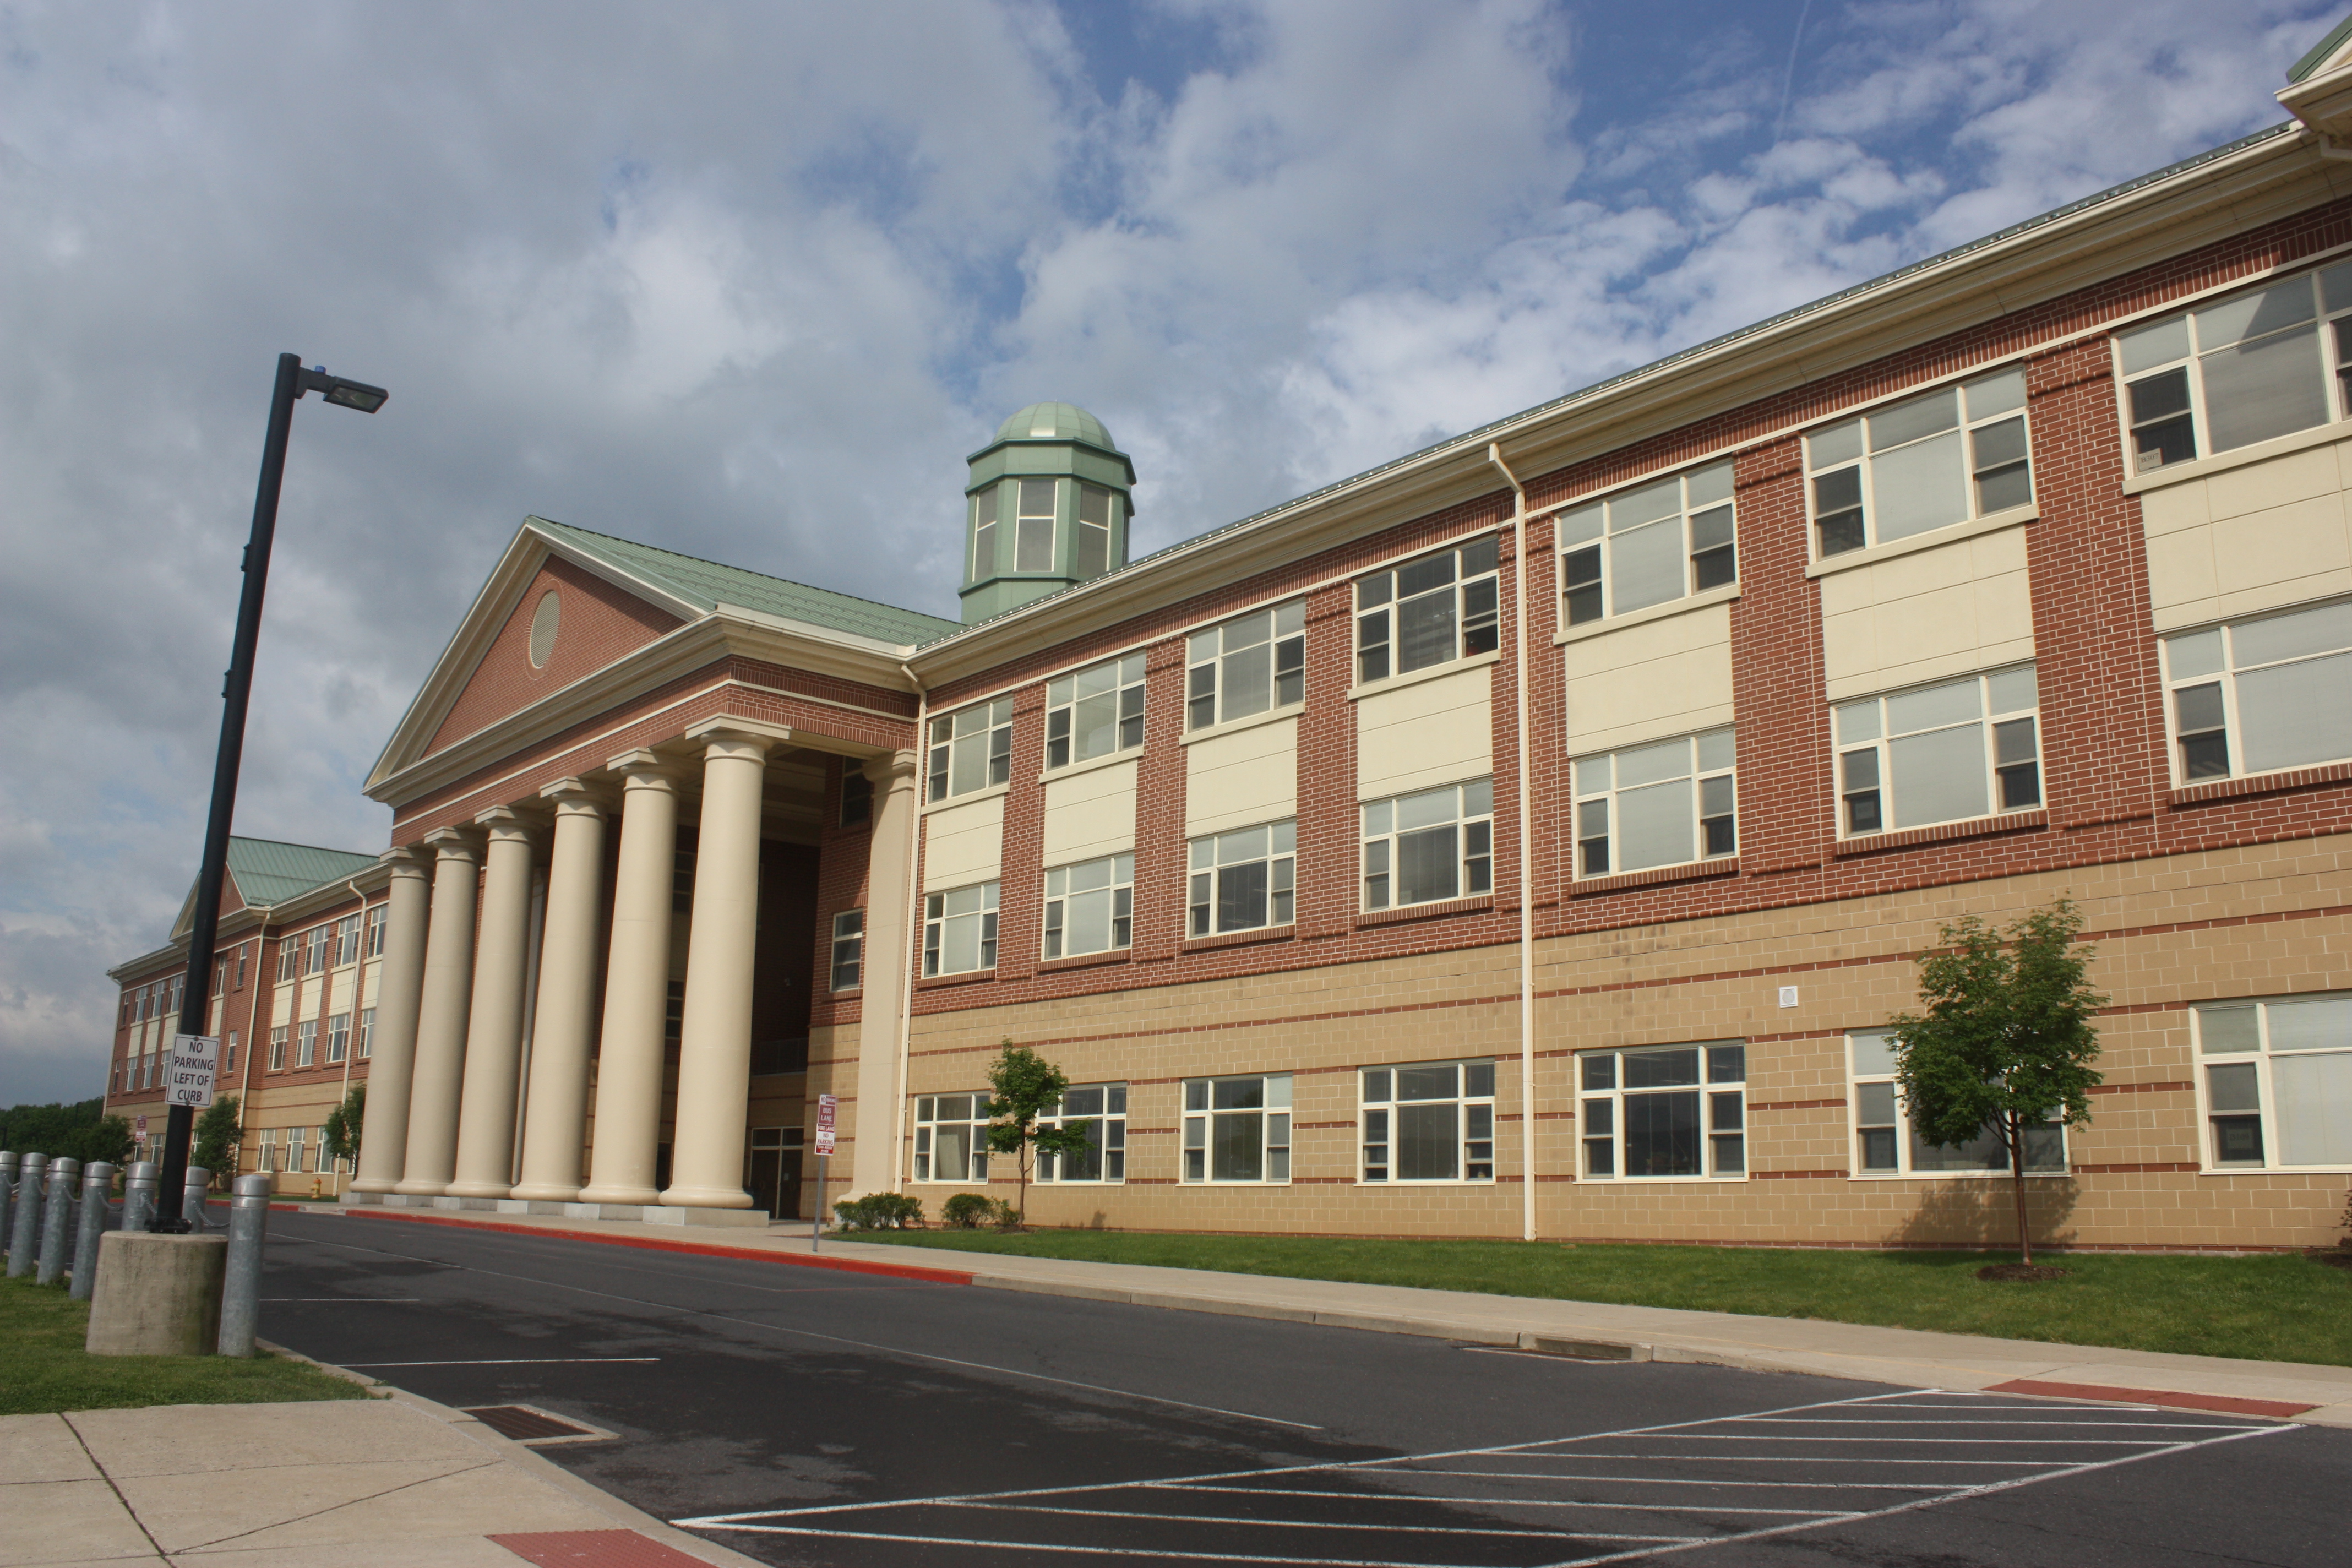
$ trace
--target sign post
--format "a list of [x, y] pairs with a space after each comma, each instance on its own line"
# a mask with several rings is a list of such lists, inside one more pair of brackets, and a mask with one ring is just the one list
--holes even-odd
[[815, 1134], [815, 1152], [817, 1160], [816, 1194], [812, 1221], [812, 1254], [819, 1248], [826, 1196], [825, 1177], [828, 1159], [835, 1150], [836, 1138], [835, 1129], [837, 1097], [829, 1093], [818, 1096]]
[[213, 1104], [216, 1072], [220, 1058], [221, 1041], [218, 1037], [183, 1034], [174, 1034], [165, 1082], [167, 1106], [203, 1109]]

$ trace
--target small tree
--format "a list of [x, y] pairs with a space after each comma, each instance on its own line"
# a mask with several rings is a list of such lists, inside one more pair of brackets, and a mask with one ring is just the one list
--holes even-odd
[[1007, 1039], [988, 1074], [993, 1090], [987, 1111], [995, 1120], [987, 1131], [990, 1152], [1014, 1154], [1018, 1160], [1019, 1187], [1018, 1223], [1025, 1224], [1025, 1198], [1032, 1148], [1041, 1154], [1066, 1155], [1083, 1152], [1088, 1145], [1091, 1121], [1081, 1121], [1046, 1129], [1036, 1126], [1038, 1118], [1055, 1109], [1069, 1084], [1066, 1074], [1034, 1052]]
[[240, 1100], [236, 1096], [221, 1095], [198, 1117], [194, 1129], [194, 1144], [190, 1162], [217, 1174], [232, 1172], [241, 1142]]
[[351, 1087], [341, 1104], [330, 1114], [324, 1126], [326, 1151], [331, 1159], [338, 1161], [349, 1160], [357, 1163], [363, 1121], [366, 1087], [363, 1083]]
[[2073, 945], [2084, 921], [2071, 900], [2062, 899], [2049, 908], [2030, 912], [2010, 927], [2004, 938], [1972, 915], [1940, 929], [1943, 949], [1919, 960], [1921, 1014], [1895, 1016], [1896, 1077], [1912, 1126], [1923, 1141], [1940, 1146], [1958, 1146], [1990, 1132], [2009, 1155], [2021, 1262], [2032, 1264], [2024, 1178], [2026, 1137], [2031, 1129], [2053, 1119], [2072, 1128], [2092, 1120], [2088, 1092], [2103, 1077], [2091, 1064], [2099, 1050], [2093, 1017], [2107, 998], [2089, 988], [2084, 976], [2095, 950]]

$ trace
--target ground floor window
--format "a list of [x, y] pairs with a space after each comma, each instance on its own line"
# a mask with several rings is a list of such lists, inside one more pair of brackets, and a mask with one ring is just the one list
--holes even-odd
[[1089, 1146], [1083, 1153], [1062, 1156], [1041, 1152], [1037, 1159], [1037, 1179], [1042, 1182], [1082, 1183], [1123, 1181], [1125, 1176], [1127, 1084], [1071, 1086], [1052, 1113], [1039, 1118], [1040, 1128], [1059, 1127], [1069, 1122], [1086, 1121]]
[[1745, 1047], [1742, 1041], [1719, 1041], [1578, 1053], [1583, 1175], [1586, 1179], [1744, 1177], [1745, 1172]]
[[993, 881], [927, 896], [925, 906], [923, 974], [932, 976], [993, 969], [996, 960], [999, 884]]
[[1491, 1059], [1364, 1068], [1360, 1075], [1361, 1176], [1365, 1182], [1491, 1182], [1494, 1178], [1495, 1065]]
[[2207, 1158], [2211, 1169], [2352, 1169], [2352, 994], [2217, 1003], [2192, 1008], [2202, 1073], [2200, 1089], [2205, 1109]]
[[[1852, 1104], [1856, 1143], [1855, 1175], [1936, 1175], [2010, 1172], [2011, 1161], [2000, 1135], [1989, 1129], [1965, 1144], [1947, 1147], [1925, 1143], [1910, 1127], [1894, 1076], [1895, 1065], [1895, 1038], [1889, 1030], [1855, 1031], [1849, 1037], [1853, 1079]], [[2029, 1173], [2061, 1173], [2066, 1169], [2063, 1125], [2045, 1121], [2025, 1129], [2025, 1168]]]
[[277, 1162], [277, 1130], [265, 1128], [257, 1132], [255, 1171], [260, 1173], [275, 1173], [278, 1168]]
[[1290, 1175], [1292, 1081], [1288, 1073], [1259, 1076], [1189, 1079], [1184, 1084], [1181, 1179], [1186, 1182], [1288, 1182]]
[[286, 1150], [285, 1171], [298, 1173], [305, 1172], [306, 1141], [307, 1129], [300, 1127], [290, 1127], [285, 1130]]
[[920, 1182], [983, 1183], [988, 1179], [986, 1142], [990, 1097], [985, 1092], [917, 1097], [914, 1179]]

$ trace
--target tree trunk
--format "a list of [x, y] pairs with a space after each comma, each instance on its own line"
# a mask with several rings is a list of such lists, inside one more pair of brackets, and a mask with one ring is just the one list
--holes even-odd
[[1018, 1223], [1025, 1228], [1025, 1196], [1029, 1173], [1030, 1145], [1025, 1137], [1018, 1152], [1017, 1167], [1019, 1178], [1018, 1195]]
[[2012, 1179], [2021, 1261], [2030, 1267], [2032, 1262], [2023, 1163], [2021, 1121], [2014, 1111], [2006, 1114], [2009, 1149], [2011, 1156]]

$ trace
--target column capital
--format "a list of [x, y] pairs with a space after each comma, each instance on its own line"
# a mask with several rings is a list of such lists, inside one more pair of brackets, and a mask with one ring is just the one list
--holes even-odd
[[377, 860], [394, 875], [428, 875], [432, 856], [422, 844], [394, 847], [381, 853]]
[[649, 749], [637, 748], [609, 759], [604, 765], [605, 771], [621, 778], [625, 787], [636, 787], [642, 784], [675, 786], [678, 780], [677, 768], [674, 761]]
[[901, 750], [864, 758], [860, 768], [866, 776], [878, 785], [887, 787], [901, 780], [911, 781], [916, 777], [919, 763], [919, 753], [912, 750]]
[[528, 843], [542, 825], [534, 811], [526, 816], [526, 811], [512, 805], [501, 805], [489, 808], [477, 815], [474, 823], [485, 829], [490, 843], [519, 841]]
[[608, 814], [611, 805], [609, 791], [604, 786], [577, 776], [558, 780], [542, 787], [539, 797], [551, 805], [557, 817], [583, 816], [603, 816]]
[[469, 828], [446, 826], [431, 831], [425, 837], [424, 843], [434, 851], [437, 858], [444, 861], [460, 859], [476, 862], [480, 858], [481, 847], [476, 832]]
[[793, 732], [789, 726], [735, 715], [715, 715], [686, 727], [685, 740], [705, 743], [705, 755], [713, 754], [710, 749], [723, 743], [734, 748], [756, 746], [761, 757], [773, 748], [791, 742]]

